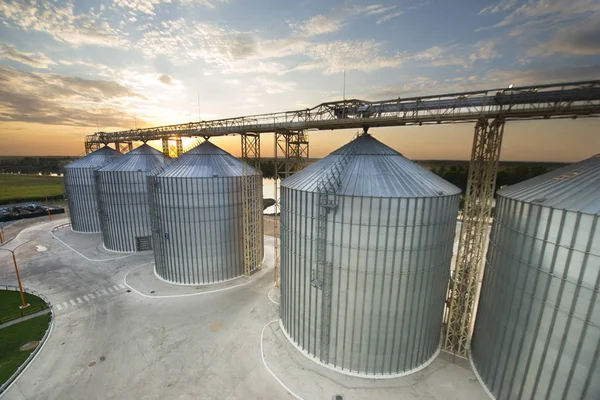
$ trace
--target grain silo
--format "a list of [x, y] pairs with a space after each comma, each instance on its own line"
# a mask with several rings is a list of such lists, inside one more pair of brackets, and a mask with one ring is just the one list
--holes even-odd
[[94, 173], [95, 171], [117, 158], [119, 154], [109, 147], [105, 146], [65, 166], [63, 170], [64, 174], [64, 179], [65, 193], [67, 197], [72, 229], [77, 232], [93, 233], [102, 231], [99, 219], [97, 197]]
[[[180, 284], [207, 284], [228, 280], [241, 276], [244, 272], [244, 246], [242, 186], [242, 177], [244, 173], [256, 173], [253, 169], [223, 150], [206, 141], [185, 153], [162, 170], [148, 176], [149, 193], [156, 271], [157, 275], [168, 282]], [[258, 188], [262, 199], [262, 183], [260, 175], [256, 175]], [[256, 217], [262, 221], [262, 207], [257, 207], [259, 213]]]
[[345, 373], [369, 376], [395, 376], [422, 368], [432, 360], [439, 349], [443, 310], [450, 268], [460, 192], [458, 188], [412, 162], [366, 133], [281, 183], [281, 325], [288, 338], [304, 352], [318, 361]]
[[96, 182], [101, 226], [103, 235], [104, 244], [107, 249], [115, 251], [133, 252], [151, 249], [151, 236], [147, 190], [147, 174], [151, 171], [164, 166], [169, 158], [147, 144], [145, 144], [121, 156], [96, 172]]
[[598, 295], [600, 280], [600, 175], [600, 154], [586, 160], [508, 187], [498, 192], [494, 219], [471, 348], [472, 362], [482, 381], [496, 399], [600, 399], [600, 299]]

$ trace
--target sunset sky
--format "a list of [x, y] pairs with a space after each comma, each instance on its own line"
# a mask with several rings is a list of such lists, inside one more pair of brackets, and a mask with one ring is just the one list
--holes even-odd
[[[344, 67], [346, 71], [346, 97], [376, 100], [415, 95], [575, 80], [600, 79], [600, 0], [401, 0], [397, 1], [155, 0], [100, 0], [69, 1], [1, 0], [0, 11], [0, 155], [76, 155], [84, 152], [84, 136], [98, 130], [109, 131], [198, 120], [198, 97], [201, 119], [212, 119], [313, 107], [322, 102], [342, 99]], [[576, 161], [600, 152], [600, 121], [595, 119], [507, 123], [502, 158], [506, 160]], [[460, 125], [374, 129], [370, 133], [412, 159], [468, 159], [474, 127]], [[311, 157], [321, 157], [345, 143], [355, 132], [310, 132]], [[213, 140], [234, 154], [239, 156], [239, 136]], [[262, 142], [262, 156], [272, 156], [272, 136], [265, 135]]]

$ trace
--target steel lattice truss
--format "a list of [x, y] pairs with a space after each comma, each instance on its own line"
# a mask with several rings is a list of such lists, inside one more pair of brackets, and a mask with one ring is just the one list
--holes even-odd
[[600, 114], [600, 80], [594, 81], [564, 83], [504, 89], [498, 89], [395, 99], [371, 102], [357, 99], [325, 103], [310, 109], [239, 117], [123, 131], [110, 133], [98, 132], [86, 137], [86, 152], [98, 145], [119, 142], [159, 140], [174, 137], [219, 136], [236, 134], [356, 128], [432, 124], [475, 122], [482, 118], [492, 119], [501, 116], [507, 120], [576, 117], [585, 117]]
[[487, 236], [488, 222], [491, 215], [493, 197], [505, 121], [500, 118], [488, 123], [488, 119], [482, 119], [476, 123], [472, 151], [458, 252], [456, 263], [450, 284], [449, 296], [450, 306], [446, 326], [445, 349], [461, 356], [466, 356], [471, 329], [473, 312], [478, 291], [480, 268], [483, 262], [485, 241]]
[[254, 272], [262, 268], [263, 238], [262, 233], [262, 226], [263, 220], [262, 211], [262, 184], [260, 172], [260, 139], [258, 134], [246, 134], [241, 136], [243, 166], [242, 177], [243, 225], [244, 235], [243, 239], [244, 243], [244, 274], [248, 276]]
[[[303, 131], [291, 132], [287, 131], [275, 133], [274, 148], [274, 162], [275, 178], [274, 183], [275, 217], [279, 212], [278, 183], [280, 179], [284, 179], [297, 172], [306, 166], [309, 156], [309, 148], [308, 135]], [[280, 227], [278, 219], [274, 218], [274, 253], [275, 260], [274, 267], [274, 280], [276, 287], [279, 287], [280, 281], [280, 259], [278, 238], [280, 237]]]

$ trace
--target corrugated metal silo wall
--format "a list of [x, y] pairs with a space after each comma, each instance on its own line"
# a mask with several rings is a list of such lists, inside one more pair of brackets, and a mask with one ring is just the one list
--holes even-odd
[[399, 199], [339, 196], [337, 210], [330, 212], [328, 219], [327, 261], [333, 263], [333, 281], [329, 360], [322, 358], [320, 341], [322, 292], [310, 285], [310, 273], [316, 266], [318, 194], [281, 187], [281, 322], [287, 333], [296, 344], [322, 362], [347, 371], [370, 375], [399, 373], [413, 369], [423, 364], [434, 355], [440, 344], [442, 317], [451, 261], [459, 199], [458, 195], [433, 198], [417, 198]]
[[95, 233], [101, 231], [100, 220], [99, 222], [97, 197], [94, 174], [95, 169], [91, 168], [64, 168], [64, 185], [67, 198], [72, 229], [77, 232]]
[[205, 178], [169, 178], [148, 176], [148, 180], [151, 202], [152, 233], [157, 275], [168, 281], [183, 284], [207, 284], [231, 279], [242, 275], [244, 271], [243, 215], [242, 211], [242, 186], [241, 177]]
[[511, 199], [498, 195], [495, 218], [491, 236], [472, 344], [472, 355], [475, 367], [488, 388], [497, 399], [600, 399], [600, 367], [598, 360], [600, 349], [600, 302], [598, 295], [600, 280], [600, 230], [598, 216], [550, 208]]
[[141, 171], [96, 171], [96, 175], [100, 220], [105, 246], [110, 250], [131, 252], [136, 251], [136, 238], [147, 237], [151, 236], [148, 206], [147, 185], [146, 178], [147, 172]]

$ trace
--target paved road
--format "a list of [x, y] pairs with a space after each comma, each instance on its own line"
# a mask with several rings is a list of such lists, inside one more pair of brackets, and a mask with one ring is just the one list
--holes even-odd
[[[286, 398], [286, 392], [264, 371], [260, 351], [260, 335], [263, 325], [276, 315], [275, 306], [265, 296], [272, 285], [270, 272], [264, 271], [254, 276], [249, 284], [230, 290], [203, 296], [151, 299], [127, 291], [124, 287], [124, 274], [137, 267], [150, 269], [151, 254], [136, 255], [112, 262], [91, 262], [72, 252], [51, 236], [50, 228], [61, 221], [40, 223], [24, 230], [10, 245], [15, 246], [24, 240], [33, 240], [18, 251], [21, 275], [24, 285], [47, 295], [55, 306], [56, 318], [54, 330], [45, 348], [3, 399], [211, 399]], [[14, 271], [5, 256], [0, 255], [0, 282], [11, 283], [14, 279]], [[46, 251], [36, 251], [37, 244], [46, 247]]]

